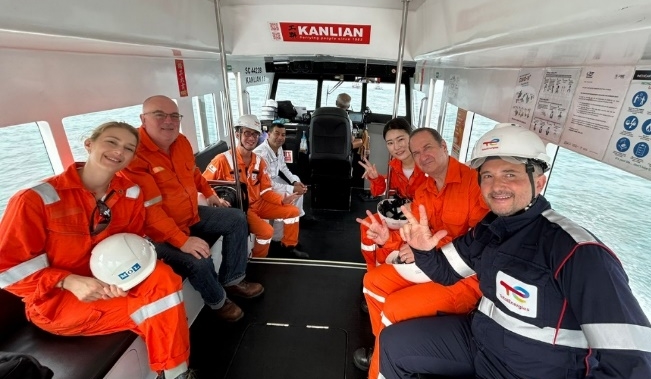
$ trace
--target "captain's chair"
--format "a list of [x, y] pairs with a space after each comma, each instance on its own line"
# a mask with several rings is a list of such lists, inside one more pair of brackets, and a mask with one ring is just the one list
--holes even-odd
[[347, 112], [343, 109], [335, 107], [321, 107], [314, 111], [311, 118], [309, 135], [310, 155], [309, 155], [312, 189], [312, 209], [325, 209], [346, 210], [350, 209], [350, 184], [352, 177], [352, 162], [351, 125]]

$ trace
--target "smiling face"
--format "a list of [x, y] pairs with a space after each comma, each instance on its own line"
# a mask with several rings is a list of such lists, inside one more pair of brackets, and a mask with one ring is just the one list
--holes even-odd
[[285, 143], [286, 135], [286, 130], [284, 127], [276, 126], [272, 126], [272, 128], [268, 135], [267, 141], [271, 147], [275, 150], [281, 147]]
[[173, 116], [179, 116], [178, 107], [174, 101], [164, 96], [155, 96], [146, 100], [143, 106], [143, 112], [140, 117], [142, 122], [142, 126], [155, 144], [166, 151], [176, 139], [180, 133], [180, 118]]
[[84, 144], [89, 153], [88, 164], [97, 168], [103, 168], [113, 174], [127, 166], [134, 157], [138, 141], [136, 135], [131, 131], [121, 127], [107, 127], [104, 131], [103, 131], [94, 139], [87, 139]]
[[404, 161], [411, 158], [411, 153], [409, 149], [409, 134], [404, 130], [396, 129], [387, 131], [385, 138], [387, 148], [391, 156], [400, 160]]
[[445, 141], [437, 141], [432, 134], [425, 130], [413, 134], [409, 141], [410, 150], [416, 163], [422, 171], [432, 177], [444, 176], [447, 171], [447, 167], [449, 159], [447, 152], [447, 146]]
[[480, 187], [484, 199], [492, 212], [499, 216], [510, 216], [524, 209], [532, 200], [532, 196], [537, 196], [542, 190], [546, 181], [546, 176], [539, 172], [534, 174], [534, 182], [535, 194], [532, 195], [532, 191], [530, 179], [524, 164], [516, 164], [500, 159], [489, 159], [481, 166], [479, 170], [481, 181]]
[[260, 133], [254, 130], [250, 129], [246, 127], [241, 127], [236, 136], [240, 142], [240, 147], [241, 147], [248, 151], [253, 151], [257, 145], [258, 140]]

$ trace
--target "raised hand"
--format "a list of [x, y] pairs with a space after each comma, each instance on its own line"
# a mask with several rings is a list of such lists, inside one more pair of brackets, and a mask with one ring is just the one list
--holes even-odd
[[400, 207], [409, 222], [402, 226], [400, 230], [401, 238], [413, 248], [418, 250], [427, 251], [434, 249], [440, 240], [447, 235], [447, 231], [443, 230], [437, 232], [433, 235], [429, 227], [426, 211], [424, 205], [420, 204], [418, 208], [419, 217], [418, 221], [415, 216], [410, 212], [409, 207], [404, 206]]
[[371, 164], [367, 159], [368, 158], [361, 156], [362, 160], [358, 162], [365, 170], [364, 175], [363, 173], [362, 178], [365, 178], [371, 180], [376, 179], [379, 175], [375, 164]]
[[369, 217], [371, 221], [370, 223], [363, 219], [357, 218], [356, 219], [357, 222], [367, 227], [367, 237], [372, 240], [375, 244], [380, 245], [384, 245], [388, 241], [390, 232], [385, 220], [381, 220], [379, 223], [377, 219], [368, 209], [366, 212]]

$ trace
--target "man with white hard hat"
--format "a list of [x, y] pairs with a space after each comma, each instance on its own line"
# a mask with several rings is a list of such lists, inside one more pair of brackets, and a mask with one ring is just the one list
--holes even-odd
[[[271, 179], [266, 172], [266, 162], [253, 152], [262, 129], [261, 124], [255, 115], [242, 115], [235, 124], [235, 135], [238, 142], [236, 149], [237, 164], [241, 182], [246, 184], [249, 203], [247, 218], [250, 232], [255, 235], [255, 242], [252, 253], [252, 257], [267, 257], [273, 233], [273, 227], [265, 220], [274, 219], [280, 219], [284, 224], [284, 231], [281, 243], [284, 251], [299, 258], [309, 258], [308, 254], [298, 249], [299, 220], [300, 210], [293, 204], [303, 193], [281, 194], [274, 192]], [[202, 175], [209, 180], [234, 180], [234, 163], [232, 159], [232, 153], [230, 150], [215, 156]]]
[[483, 296], [476, 312], [470, 315], [454, 315], [408, 320], [385, 328], [380, 336], [380, 377], [388, 379], [416, 378], [421, 374], [492, 379], [591, 378], [651, 379], [651, 325], [631, 291], [623, 267], [612, 251], [588, 231], [554, 211], [542, 194], [551, 160], [541, 139], [533, 132], [513, 124], [499, 124], [477, 141], [470, 164], [478, 173], [482, 194], [491, 211], [469, 232], [440, 248], [435, 248], [447, 232], [430, 230], [423, 207], [413, 214], [404, 208], [409, 223], [401, 228], [401, 235], [414, 251], [416, 265], [432, 280], [449, 286], [468, 276], [477, 275]]

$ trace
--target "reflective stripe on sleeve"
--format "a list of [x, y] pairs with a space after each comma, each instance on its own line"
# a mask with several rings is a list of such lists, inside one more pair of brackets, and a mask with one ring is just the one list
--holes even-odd
[[465, 278], [469, 277], [476, 274], [474, 270], [467, 265], [460, 256], [458, 252], [452, 243], [448, 243], [441, 248], [442, 253], [443, 253], [454, 270], [461, 276]]
[[286, 224], [291, 224], [299, 222], [300, 217], [293, 217], [295, 218], [290, 218], [282, 219], [283, 223]]
[[376, 250], [376, 245], [374, 244], [370, 245], [366, 245], [363, 243], [361, 243], [361, 250], [364, 251], [368, 251], [372, 252]]
[[49, 183], [44, 182], [37, 185], [31, 188], [34, 191], [40, 196], [43, 201], [45, 205], [48, 205], [56, 202], [60, 200], [60, 198], [55, 188]]
[[601, 324], [585, 324], [581, 326], [583, 331], [589, 342], [590, 348], [602, 349], [625, 350], [636, 350], [651, 353], [651, 328], [644, 326], [619, 323], [613, 323], [609, 324], [603, 323]]
[[552, 345], [557, 345], [570, 347], [587, 349], [589, 346], [585, 335], [582, 330], [557, 329], [550, 327], [540, 327], [525, 322], [509, 315], [501, 310], [490, 300], [485, 297], [482, 297], [478, 310], [490, 318], [504, 328], [518, 335], [531, 339]]
[[157, 196], [157, 197], [150, 199], [144, 202], [144, 206], [147, 207], [151, 206], [152, 205], [156, 204], [162, 201], [162, 196]]
[[0, 288], [4, 288], [13, 284], [45, 268], [49, 267], [49, 264], [46, 253], [19, 264], [1, 273], [0, 274]]
[[178, 291], [155, 301], [149, 304], [143, 306], [134, 312], [130, 315], [131, 319], [138, 325], [150, 318], [157, 315], [182, 303], [182, 291]]
[[261, 195], [267, 192], [272, 190], [272, 188], [270, 187], [266, 189], [261, 191], [260, 194]]

